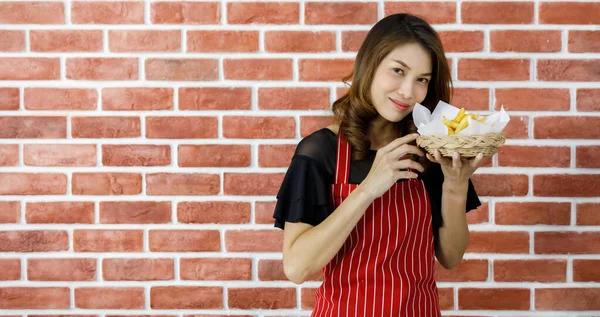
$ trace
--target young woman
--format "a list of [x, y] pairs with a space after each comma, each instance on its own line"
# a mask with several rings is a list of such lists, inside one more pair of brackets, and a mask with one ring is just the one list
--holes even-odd
[[356, 57], [353, 73], [343, 80], [353, 79], [348, 93], [332, 104], [336, 124], [312, 133], [299, 143], [280, 189], [274, 214], [275, 226], [284, 229], [283, 262], [285, 275], [299, 285], [322, 269], [323, 282], [316, 292], [316, 301], [312, 316], [401, 316], [422, 317], [441, 316], [434, 273], [435, 257], [446, 270], [454, 267], [461, 261], [470, 240], [465, 213], [481, 205], [470, 178], [485, 158], [480, 155], [473, 159], [462, 159], [456, 154], [451, 158], [442, 157], [438, 152], [430, 154], [415, 146], [416, 128], [412, 120], [412, 110], [417, 102], [432, 110], [440, 100], [450, 103], [451, 91], [451, 75], [441, 42], [433, 28], [420, 18], [406, 14], [395, 14], [382, 19], [369, 32]]

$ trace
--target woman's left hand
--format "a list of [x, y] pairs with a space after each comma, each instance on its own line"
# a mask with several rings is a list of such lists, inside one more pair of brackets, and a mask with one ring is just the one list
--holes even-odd
[[452, 158], [448, 158], [442, 157], [440, 151], [436, 150], [433, 155], [427, 153], [426, 155], [429, 160], [433, 162], [441, 165], [441, 168], [444, 175], [444, 181], [457, 184], [466, 184], [475, 171], [483, 164], [485, 157], [480, 153], [475, 157], [471, 159], [461, 158], [459, 154], [455, 152]]

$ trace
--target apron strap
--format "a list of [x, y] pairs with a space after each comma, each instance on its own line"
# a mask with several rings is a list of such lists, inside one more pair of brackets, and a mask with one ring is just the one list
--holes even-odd
[[350, 165], [351, 157], [351, 147], [343, 137], [340, 129], [338, 133], [337, 144], [336, 170], [335, 177], [335, 182], [336, 184], [340, 183], [347, 184], [349, 180]]

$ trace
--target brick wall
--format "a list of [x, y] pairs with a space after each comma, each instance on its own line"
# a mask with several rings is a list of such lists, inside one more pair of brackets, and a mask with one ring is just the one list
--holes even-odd
[[2, 315], [90, 315], [157, 314], [170, 316], [207, 315], [277, 316], [310, 314], [319, 276], [300, 286], [286, 281], [281, 264], [282, 232], [271, 225], [274, 197], [299, 138], [329, 124], [329, 105], [345, 91], [340, 78], [351, 71], [353, 59], [369, 27], [389, 13], [407, 11], [424, 16], [439, 31], [451, 62], [456, 92], [452, 103], [474, 111], [497, 110], [502, 104], [513, 118], [506, 130], [508, 144], [473, 177], [484, 206], [469, 214], [471, 242], [463, 263], [451, 272], [438, 267], [437, 274], [441, 305], [446, 316], [546, 316], [549, 311], [563, 311], [562, 316], [592, 316], [584, 311], [600, 311], [600, 287], [594, 282], [600, 281], [600, 179], [598, 175], [600, 148], [600, 2], [517, 1], [505, 2], [445, 1], [436, 2], [240, 1], [66, 1], [0, 1], [0, 310]]

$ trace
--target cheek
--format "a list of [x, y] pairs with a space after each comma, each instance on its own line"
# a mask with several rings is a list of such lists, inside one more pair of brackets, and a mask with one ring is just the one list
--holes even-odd
[[416, 90], [415, 95], [418, 102], [421, 103], [425, 98], [427, 94], [428, 90], [428, 86], [426, 85], [421, 85], [416, 88]]

